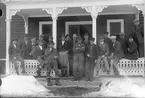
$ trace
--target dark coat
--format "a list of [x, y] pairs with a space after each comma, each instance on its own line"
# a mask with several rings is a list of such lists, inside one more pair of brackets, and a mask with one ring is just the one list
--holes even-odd
[[109, 54], [109, 48], [107, 44], [108, 43], [103, 43], [105, 44], [98, 44], [98, 52], [99, 56], [104, 55], [108, 56]]
[[138, 58], [137, 45], [134, 41], [132, 43], [128, 43], [128, 50], [127, 57], [125, 58], [132, 60], [137, 60]]
[[109, 48], [109, 56], [111, 53], [111, 49], [112, 51], [113, 44], [112, 40], [107, 37], [108, 38], [104, 38], [104, 42], [107, 43], [107, 44]]
[[121, 46], [120, 42], [116, 41], [113, 46], [112, 51], [112, 53], [114, 53], [115, 58], [120, 59], [124, 57], [125, 57], [124, 54], [124, 53]]
[[31, 51], [31, 43], [28, 39], [28, 43], [26, 45], [25, 41], [24, 41], [20, 43], [22, 52], [22, 56], [24, 59], [28, 59], [32, 56], [29, 55]]
[[11, 60], [13, 57], [20, 56], [21, 54], [21, 50], [19, 44], [18, 46], [17, 44], [15, 49], [14, 45], [11, 44], [9, 48], [9, 55]]
[[92, 44], [94, 45], [89, 45], [88, 51], [87, 54], [90, 54], [90, 58], [92, 58], [96, 60], [97, 60], [99, 55], [98, 52], [98, 48], [96, 44]]
[[36, 58], [40, 56], [41, 57], [43, 57], [44, 56], [45, 50], [44, 48], [41, 50], [38, 44], [32, 51], [32, 55], [34, 59], [38, 59]]
[[124, 37], [124, 39], [119, 39], [119, 41], [121, 45], [123, 51], [126, 56], [127, 52], [127, 41]]
[[84, 51], [85, 55], [88, 53], [90, 44], [89, 39], [88, 41], [84, 40], [83, 42], [85, 46], [85, 53]]
[[83, 53], [85, 50], [85, 46], [82, 42], [81, 44], [77, 43], [73, 46], [73, 53]]

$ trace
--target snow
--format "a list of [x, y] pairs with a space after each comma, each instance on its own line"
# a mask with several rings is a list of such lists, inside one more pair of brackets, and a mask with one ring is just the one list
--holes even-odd
[[32, 76], [27, 76], [15, 75], [11, 75], [9, 76], [8, 76], [4, 78], [2, 78], [2, 86], [0, 88], [1, 92], [0, 90], [2, 96], [44, 96], [49, 94], [51, 95], [49, 96], [54, 96], [48, 92], [50, 91], [47, 89], [36, 80], [38, 79], [36, 79]]
[[129, 79], [127, 78], [124, 80], [110, 81], [104, 84], [103, 85], [101, 88], [102, 89], [98, 92], [92, 92], [87, 95], [93, 97], [99, 96], [108, 97], [145, 97], [145, 92], [144, 94], [145, 89], [145, 85], [143, 84], [144, 85], [140, 85], [132, 83], [133, 82]]

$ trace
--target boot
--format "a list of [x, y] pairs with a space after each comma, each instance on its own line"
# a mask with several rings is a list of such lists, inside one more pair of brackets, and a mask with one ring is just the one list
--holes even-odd
[[36, 72], [37, 72], [37, 76], [40, 77], [41, 75], [41, 69], [39, 67]]

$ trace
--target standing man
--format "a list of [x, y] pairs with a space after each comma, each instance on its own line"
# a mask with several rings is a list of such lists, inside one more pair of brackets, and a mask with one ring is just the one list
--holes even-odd
[[37, 45], [37, 42], [35, 37], [34, 36], [31, 40], [31, 50], [30, 54], [31, 58], [35, 59], [34, 58], [32, 55], [32, 52]]
[[109, 48], [107, 44], [107, 43], [104, 42], [104, 38], [101, 36], [99, 40], [98, 49], [99, 52], [97, 53], [99, 53], [98, 62], [97, 64], [99, 65], [96, 65], [100, 67], [100, 63], [102, 59], [103, 60], [105, 67], [104, 65], [105, 69], [104, 72], [107, 72], [107, 74], [110, 74], [109, 66], [108, 59], [107, 59], [109, 55]]
[[[57, 51], [54, 47], [54, 42], [53, 41], [49, 43], [49, 47], [47, 47], [46, 51], [45, 49], [44, 62], [47, 68], [47, 84], [48, 86], [52, 86], [51, 78], [54, 77], [56, 78], [56, 85], [59, 86], [61, 85], [59, 81], [59, 78], [58, 65], [57, 61], [58, 55]], [[51, 73], [54, 69], [54, 74], [56, 75], [51, 76]]]
[[9, 48], [10, 62], [12, 62], [14, 65], [15, 70], [18, 75], [21, 73], [18, 71], [18, 68], [17, 61], [20, 61], [21, 66], [20, 64], [20, 66], [22, 70], [22, 73], [26, 73], [25, 69], [24, 60], [21, 54], [21, 50], [19, 45], [18, 44], [18, 40], [16, 39], [15, 38], [12, 42], [12, 43]]
[[137, 44], [138, 51], [139, 53], [139, 57], [141, 57], [139, 58], [144, 57], [144, 32], [143, 28], [140, 24], [139, 20], [135, 19], [134, 22], [135, 27], [134, 30], [134, 37], [135, 41]]
[[24, 39], [22, 43], [20, 43], [21, 45], [22, 55], [24, 59], [30, 59], [31, 58], [30, 54], [31, 50], [31, 43], [29, 39], [28, 35], [27, 33], [24, 37]]
[[37, 75], [40, 76], [41, 76], [41, 69], [43, 68], [44, 64], [44, 56], [45, 50], [43, 46], [43, 42], [39, 40], [38, 43], [38, 45], [32, 50], [31, 54], [34, 58], [35, 59], [41, 64], [39, 65], [38, 66], [37, 71]]
[[111, 39], [113, 43], [113, 47], [111, 52], [111, 56], [110, 56], [112, 60], [111, 61], [111, 67], [113, 67], [113, 70], [115, 75], [119, 75], [119, 72], [117, 68], [117, 64], [119, 63], [120, 59], [124, 58], [124, 53], [121, 46], [120, 41], [119, 43], [116, 39], [116, 36], [111, 36]]
[[93, 79], [93, 75], [95, 66], [97, 61], [98, 55], [97, 49], [98, 51], [96, 44], [94, 43], [95, 39], [94, 38], [90, 38], [90, 46], [89, 44], [88, 50], [86, 54], [87, 55], [86, 60], [87, 60], [85, 68], [85, 72], [86, 72], [85, 76], [87, 81], [92, 81]]
[[46, 49], [47, 47], [47, 43], [44, 39], [44, 35], [40, 35], [39, 38], [39, 42], [40, 40], [43, 44], [43, 48]]
[[119, 40], [118, 40], [121, 44], [121, 46], [125, 55], [127, 54], [127, 40], [125, 38], [125, 34], [122, 32], [120, 32], [119, 35]]
[[109, 54], [110, 56], [113, 45], [112, 41], [108, 36], [109, 33], [108, 32], [104, 32], [104, 42], [108, 45], [109, 49]]
[[77, 42], [73, 47], [73, 54], [74, 52], [73, 59], [73, 68], [74, 80], [80, 80], [82, 78], [83, 74], [83, 69], [84, 65], [83, 67], [84, 57], [85, 46], [82, 42], [82, 38], [80, 36], [77, 38]]
[[[85, 33], [84, 37], [84, 41], [83, 42], [85, 46], [85, 50], [84, 55], [85, 59], [84, 57], [85, 61], [84, 59], [84, 64], [85, 66], [87, 62], [86, 58], [87, 60], [87, 55], [89, 48], [90, 43], [89, 38], [89, 37], [88, 33]], [[84, 72], [84, 74], [85, 74], [85, 73]]]
[[65, 41], [65, 37], [63, 34], [61, 37], [61, 41], [58, 51], [59, 49], [59, 61], [61, 65], [62, 75], [63, 76], [67, 76], [67, 67], [69, 63], [68, 56], [68, 52], [66, 48], [67, 48], [66, 39]]

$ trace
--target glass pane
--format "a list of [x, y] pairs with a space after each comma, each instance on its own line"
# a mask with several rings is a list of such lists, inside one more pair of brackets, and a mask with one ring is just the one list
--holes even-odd
[[112, 22], [114, 23], [110, 23], [110, 35], [112, 35], [117, 34], [121, 32], [121, 23], [119, 22]]
[[42, 34], [47, 35], [52, 35], [52, 25], [50, 24], [43, 24], [42, 27]]

